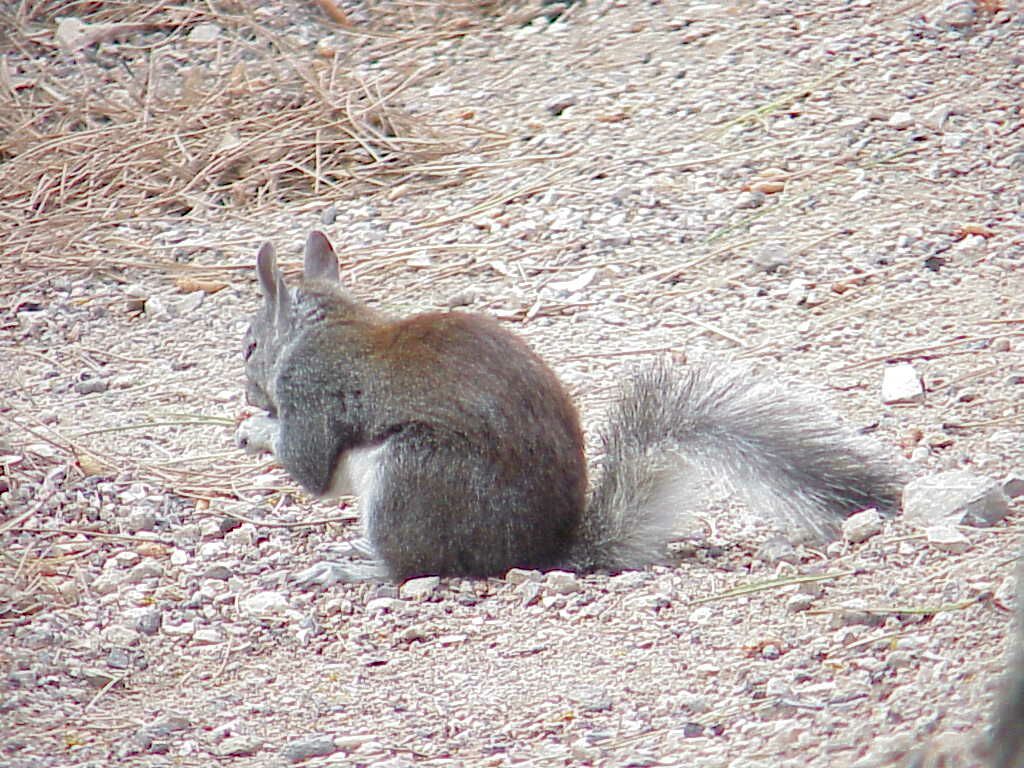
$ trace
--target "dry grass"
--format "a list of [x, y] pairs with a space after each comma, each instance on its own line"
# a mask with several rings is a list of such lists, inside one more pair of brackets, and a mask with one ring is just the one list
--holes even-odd
[[[327, 1], [298, 5], [295, 13], [315, 15], [331, 42], [316, 45], [296, 38], [288, 20], [261, 13], [259, 4], [244, 2], [24, 2], [0, 11], [0, 47], [0, 218], [5, 254], [23, 279], [41, 266], [81, 270], [150, 259], [137, 226], [151, 220], [211, 216], [307, 198], [331, 198], [361, 187], [388, 185], [418, 177], [465, 174], [459, 163], [436, 163], [472, 146], [476, 155], [500, 138], [473, 126], [436, 125], [402, 111], [402, 90], [433, 68], [415, 59], [414, 50], [443, 36], [459, 36], [485, 17], [469, 3], [398, 2], [373, 5], [373, 19], [324, 12]], [[360, 63], [389, 56], [403, 57], [377, 69]]]

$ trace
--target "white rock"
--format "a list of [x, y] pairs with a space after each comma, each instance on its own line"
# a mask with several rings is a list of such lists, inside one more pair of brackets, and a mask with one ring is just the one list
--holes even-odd
[[161, 629], [162, 633], [170, 637], [190, 637], [194, 635], [196, 630], [196, 625], [194, 621], [186, 621], [179, 624], [175, 624], [167, 622], [163, 623]]
[[197, 310], [203, 303], [206, 295], [202, 290], [190, 292], [177, 302], [175, 315], [187, 315]]
[[335, 745], [339, 750], [350, 751], [359, 747], [366, 743], [374, 741], [375, 736], [371, 734], [350, 734], [346, 735], [335, 736], [334, 741]]
[[715, 615], [713, 609], [708, 605], [701, 605], [689, 612], [688, 620], [692, 623], [700, 625], [706, 624], [713, 620]]
[[402, 599], [411, 600], [421, 600], [430, 596], [436, 592], [440, 583], [440, 579], [435, 576], [428, 576], [406, 580], [399, 588], [399, 595]]
[[387, 612], [399, 612], [402, 608], [402, 601], [395, 598], [385, 597], [381, 597], [370, 600], [366, 605], [366, 610], [368, 614]]
[[192, 524], [186, 524], [176, 528], [172, 533], [172, 539], [176, 546], [183, 548], [190, 548], [200, 541], [201, 531], [198, 525]]
[[911, 113], [904, 111], [898, 111], [892, 114], [888, 122], [889, 126], [897, 130], [903, 130], [912, 127], [915, 123], [915, 119]]
[[222, 534], [221, 525], [221, 520], [214, 518], [208, 518], [199, 523], [201, 534], [204, 539], [221, 538]]
[[246, 549], [254, 547], [257, 539], [255, 526], [247, 523], [234, 530], [229, 532], [224, 535], [224, 543], [230, 549]]
[[758, 208], [765, 202], [765, 194], [758, 192], [745, 191], [738, 196], [734, 204], [735, 209], [753, 209]]
[[939, 25], [959, 30], [969, 27], [976, 21], [979, 9], [976, 0], [946, 0], [938, 10], [934, 17], [935, 22]]
[[924, 391], [921, 377], [910, 363], [902, 363], [888, 366], [884, 369], [881, 387], [881, 396], [883, 403], [889, 404], [900, 403], [916, 403], [924, 401]]
[[167, 303], [160, 297], [153, 296], [146, 300], [144, 306], [144, 313], [147, 315], [159, 320], [169, 320], [172, 316], [171, 305]]
[[925, 532], [928, 543], [934, 548], [941, 551], [955, 553], [960, 553], [970, 549], [971, 541], [960, 531], [956, 527], [949, 525], [935, 525], [927, 528]]
[[509, 584], [518, 585], [528, 581], [535, 582], [539, 582], [543, 580], [543, 574], [537, 570], [531, 570], [516, 568], [512, 568], [505, 574], [505, 579]]
[[959, 149], [964, 147], [969, 142], [970, 138], [968, 134], [964, 133], [950, 133], [942, 135], [941, 144], [944, 148], [953, 149]]
[[159, 578], [163, 576], [164, 570], [163, 566], [159, 563], [152, 561], [144, 561], [132, 568], [129, 572], [126, 579], [128, 583], [136, 584], [148, 579]]
[[545, 586], [552, 592], [559, 594], [568, 594], [581, 591], [581, 586], [576, 574], [566, 571], [555, 570], [547, 573], [545, 577]]
[[140, 633], [131, 628], [119, 625], [113, 625], [103, 630], [103, 637], [105, 642], [113, 646], [126, 647], [133, 647], [139, 644], [141, 637]]
[[928, 112], [922, 119], [922, 123], [927, 127], [937, 131], [941, 131], [950, 113], [950, 109], [944, 105], [938, 105]]
[[195, 25], [188, 36], [189, 43], [206, 44], [216, 41], [221, 33], [221, 27], [215, 23], [206, 22]]
[[45, 459], [54, 458], [57, 454], [56, 449], [51, 445], [43, 443], [36, 443], [26, 446], [25, 451]]
[[1005, 517], [1009, 508], [1009, 502], [999, 483], [990, 478], [962, 470], [953, 470], [912, 480], [904, 489], [903, 498], [904, 517], [910, 522], [926, 527], [937, 525], [966, 525], [984, 526], [991, 525]]
[[787, 290], [786, 298], [789, 303], [797, 305], [804, 303], [807, 298], [809, 289], [807, 284], [801, 280], [798, 279], [791, 281]]
[[198, 559], [208, 561], [220, 559], [226, 555], [227, 551], [227, 545], [222, 541], [207, 541], [200, 545], [196, 553]]
[[845, 520], [842, 525], [842, 533], [845, 540], [852, 543], [860, 543], [880, 533], [883, 529], [883, 517], [874, 507], [855, 514]]
[[245, 596], [239, 600], [239, 606], [242, 613], [249, 615], [260, 615], [280, 613], [289, 609], [289, 603], [285, 594], [274, 591], [264, 591]]
[[138, 378], [131, 374], [120, 374], [110, 378], [110, 388], [115, 389], [127, 389], [136, 386], [139, 382]]
[[851, 195], [850, 200], [851, 203], [858, 204], [866, 201], [874, 196], [874, 192], [868, 188], [860, 188]]
[[1018, 474], [1010, 474], [1002, 481], [1002, 489], [1005, 495], [1012, 499], [1024, 495], [1024, 478]]
[[252, 756], [261, 750], [264, 743], [262, 739], [254, 736], [242, 735], [226, 738], [220, 745], [217, 752], [220, 757], [248, 757]]
[[656, 593], [652, 594], [641, 594], [630, 597], [626, 601], [626, 605], [639, 610], [647, 610], [656, 612], [669, 607], [672, 603], [671, 597], [663, 593]]
[[523, 606], [529, 606], [534, 604], [539, 600], [542, 589], [541, 582], [535, 581], [523, 581], [516, 586], [515, 591], [520, 601]]
[[189, 553], [181, 549], [174, 549], [170, 556], [170, 561], [172, 565], [179, 566], [186, 565], [191, 559]]
[[126, 569], [136, 566], [141, 560], [141, 556], [136, 552], [127, 550], [117, 554], [107, 562], [111, 562], [118, 568]]
[[987, 246], [987, 239], [979, 235], [968, 235], [953, 245], [954, 250], [961, 251], [971, 251], [983, 249]]
[[193, 641], [199, 644], [217, 644], [223, 642], [224, 638], [222, 634], [218, 630], [210, 628], [196, 630], [193, 636]]
[[786, 607], [787, 611], [793, 613], [802, 612], [810, 609], [814, 601], [814, 596], [807, 594], [797, 593], [790, 596], [786, 602]]
[[156, 528], [156, 515], [152, 510], [144, 509], [134, 509], [128, 515], [125, 521], [125, 527], [129, 532], [152, 531]]
[[562, 281], [552, 281], [548, 282], [547, 287], [555, 291], [566, 294], [571, 294], [579, 292], [590, 285], [598, 275], [598, 271], [595, 267], [586, 270], [574, 278]]
[[68, 50], [73, 51], [77, 50], [82, 44], [87, 37], [86, 33], [90, 25], [75, 17], [57, 17], [57, 25], [54, 34], [55, 41], [62, 47]]

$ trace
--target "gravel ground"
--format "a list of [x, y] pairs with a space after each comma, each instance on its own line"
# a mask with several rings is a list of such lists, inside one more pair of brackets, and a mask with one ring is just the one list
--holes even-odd
[[[918, 759], [917, 765], [974, 765], [1008, 647], [1020, 499], [995, 527], [963, 527], [959, 546], [943, 547], [901, 517], [863, 543], [796, 549], [780, 562], [768, 557], [771, 529], [724, 502], [708, 507], [673, 566], [611, 577], [511, 573], [505, 580], [419, 580], [403, 585], [339, 585], [319, 595], [295, 590], [289, 577], [356, 533], [354, 506], [310, 502], [273, 463], [246, 458], [233, 446], [233, 428], [244, 415], [240, 336], [258, 299], [252, 267], [257, 244], [272, 237], [287, 268], [295, 268], [306, 232], [324, 228], [342, 254], [343, 280], [368, 303], [398, 312], [456, 307], [493, 314], [523, 335], [569, 385], [592, 432], [618, 377], [653, 355], [734, 357], [815, 385], [847, 417], [905, 456], [916, 477], [960, 467], [998, 480], [1023, 471], [1024, 293], [1024, 11], [1009, 2], [690, 3], [593, 1], [569, 6], [554, 24], [530, 5], [457, 14], [443, 33], [412, 45], [399, 30], [386, 46], [328, 22], [315, 5], [241, 4], [314, 60], [330, 56], [368, 83], [384, 74], [410, 78], [392, 107], [435, 133], [474, 137], [458, 154], [314, 198], [257, 201], [178, 216], [126, 218], [104, 243], [105, 261], [88, 270], [12, 253], [0, 297], [0, 672], [0, 762], [9, 766], [488, 765], [884, 766]], [[883, 404], [882, 371], [895, 362], [910, 362], [926, 386], [919, 402]], [[356, 32], [389, 17], [394, 30], [412, 22], [385, 3], [345, 6]], [[129, 61], [167, 32], [149, 29], [128, 40], [102, 43], [103, 55]], [[57, 51], [39, 66], [71, 61]]]

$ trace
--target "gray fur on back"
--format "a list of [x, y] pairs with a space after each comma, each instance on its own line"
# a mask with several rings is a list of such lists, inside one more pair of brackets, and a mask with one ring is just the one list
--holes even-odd
[[903, 482], [895, 458], [887, 457], [878, 445], [842, 425], [835, 414], [812, 395], [753, 375], [741, 365], [705, 363], [680, 369], [664, 362], [642, 370], [624, 386], [601, 438], [605, 452], [595, 468], [596, 479], [580, 542], [585, 551], [577, 553], [578, 567], [618, 570], [640, 567], [652, 561], [652, 552], [661, 551], [679, 513], [703, 495], [711, 477], [723, 482], [756, 511], [825, 539], [833, 536], [840, 522], [854, 512], [873, 506], [883, 513], [896, 511]]

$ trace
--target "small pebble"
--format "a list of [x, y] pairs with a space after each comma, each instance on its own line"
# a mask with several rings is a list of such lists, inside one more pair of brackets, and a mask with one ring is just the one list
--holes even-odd
[[734, 207], [741, 210], [746, 209], [755, 209], [761, 207], [765, 200], [765, 194], [761, 192], [749, 191], [744, 191], [737, 198]]
[[281, 751], [281, 757], [287, 761], [293, 763], [302, 762], [314, 757], [323, 757], [332, 754], [340, 750], [333, 739], [327, 736], [319, 736], [287, 744]]
[[988, 526], [1003, 519], [1009, 511], [1009, 502], [1000, 483], [988, 477], [963, 470], [952, 470], [914, 479], [904, 488], [903, 497], [904, 519], [926, 528], [936, 525], [963, 525]]
[[887, 366], [884, 370], [881, 388], [881, 401], [886, 404], [909, 403], [919, 403], [924, 401], [924, 390], [921, 378], [912, 364], [906, 363]]
[[142, 634], [148, 636], [154, 636], [158, 634], [161, 628], [162, 622], [162, 615], [158, 609], [152, 609], [144, 612], [136, 619], [135, 628]]
[[788, 612], [795, 613], [809, 610], [814, 601], [814, 597], [808, 594], [798, 593], [790, 596], [786, 602], [786, 608]]
[[333, 737], [333, 741], [338, 750], [349, 752], [374, 741], [375, 736], [368, 734], [351, 734], [347, 735], [337, 736]]
[[203, 645], [208, 645], [221, 643], [225, 638], [218, 630], [210, 628], [198, 629], [192, 636], [193, 642]]
[[508, 571], [505, 576], [505, 580], [512, 585], [518, 585], [528, 581], [538, 582], [542, 581], [544, 577], [541, 571], [514, 568]]
[[197, 290], [186, 294], [183, 298], [176, 302], [174, 314], [178, 316], [185, 316], [194, 312], [200, 308], [206, 299], [207, 294], [201, 290]]
[[202, 578], [222, 581], [226, 581], [231, 577], [232, 573], [231, 569], [224, 565], [220, 564], [215, 564], [205, 570], [202, 575]]
[[543, 590], [542, 583], [535, 581], [524, 581], [517, 586], [515, 591], [519, 598], [522, 605], [525, 606], [533, 605], [538, 601]]
[[1024, 477], [1018, 474], [1010, 474], [1002, 482], [1002, 489], [1004, 494], [1009, 498], [1014, 499], [1024, 495]]
[[935, 19], [936, 24], [958, 31], [962, 31], [972, 26], [976, 21], [978, 14], [978, 3], [974, 0], [946, 0], [938, 10]]
[[435, 576], [428, 576], [408, 580], [399, 587], [399, 595], [401, 599], [408, 600], [422, 600], [434, 595], [437, 591], [440, 584], [440, 579]]
[[242, 735], [227, 738], [220, 744], [217, 753], [220, 757], [251, 757], [261, 750], [264, 742], [260, 739], [253, 736]]
[[845, 540], [852, 543], [860, 543], [880, 533], [883, 529], [883, 519], [880, 513], [875, 509], [871, 508], [855, 514], [846, 519], [842, 525], [842, 533]]
[[384, 597], [378, 597], [367, 602], [366, 607], [367, 614], [382, 613], [391, 613], [401, 611], [403, 607], [402, 601], [396, 598]]
[[153, 531], [156, 526], [156, 516], [151, 510], [133, 510], [128, 515], [124, 524], [125, 529], [130, 532]]
[[578, 577], [572, 572], [555, 570], [548, 572], [545, 577], [544, 584], [547, 589], [556, 594], [568, 594], [578, 592], [582, 589]]
[[90, 590], [97, 595], [101, 596], [111, 594], [118, 590], [122, 577], [111, 573], [104, 573], [95, 579], [90, 586]]
[[159, 563], [151, 560], [147, 560], [132, 568], [129, 572], [126, 579], [128, 583], [136, 584], [149, 579], [158, 579], [164, 574], [164, 567]]
[[915, 119], [909, 112], [903, 111], [899, 111], [892, 114], [888, 121], [888, 125], [892, 128], [898, 130], [903, 130], [909, 128], [915, 124]]
[[784, 562], [794, 564], [800, 561], [799, 554], [791, 541], [783, 535], [773, 535], [764, 541], [757, 549], [756, 557], [766, 563], [773, 564]]
[[961, 553], [968, 550], [971, 546], [970, 540], [954, 526], [943, 525], [929, 526], [925, 531], [926, 539], [933, 548], [941, 551], [953, 553]]
[[76, 382], [73, 389], [78, 393], [83, 395], [103, 393], [107, 391], [109, 387], [109, 380], [100, 378], [91, 378]]
[[252, 594], [239, 599], [239, 607], [242, 613], [252, 616], [280, 613], [290, 608], [287, 596], [280, 592], [266, 591]]
[[568, 95], [549, 102], [546, 106], [547, 111], [553, 116], [560, 116], [568, 109], [574, 106], [578, 103], [576, 97], [572, 95]]
[[208, 44], [216, 41], [220, 36], [222, 30], [220, 26], [214, 23], [206, 22], [202, 22], [196, 24], [191, 30], [188, 35], [188, 41], [197, 44]]
[[944, 105], [938, 105], [929, 111], [921, 120], [922, 124], [935, 131], [941, 131], [950, 113], [950, 109]]

